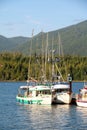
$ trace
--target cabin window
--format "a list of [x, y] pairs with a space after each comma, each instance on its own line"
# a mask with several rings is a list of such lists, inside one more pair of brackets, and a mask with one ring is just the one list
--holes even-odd
[[52, 93], [48, 90], [42, 90], [44, 91], [39, 91], [36, 93], [41, 94], [50, 94]]
[[68, 89], [56, 89], [55, 91], [60, 93], [61, 92], [66, 92], [70, 90]]

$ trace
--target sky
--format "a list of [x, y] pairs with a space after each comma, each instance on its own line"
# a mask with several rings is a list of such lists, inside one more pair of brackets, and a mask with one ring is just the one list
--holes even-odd
[[11, 37], [20, 36], [31, 37], [32, 33], [32, 30], [34, 30], [34, 35], [35, 35], [41, 32], [41, 31], [46, 32], [57, 30], [68, 26], [76, 24], [83, 21], [87, 20], [87, 0], [0, 0], [0, 35], [2, 35], [6, 37]]

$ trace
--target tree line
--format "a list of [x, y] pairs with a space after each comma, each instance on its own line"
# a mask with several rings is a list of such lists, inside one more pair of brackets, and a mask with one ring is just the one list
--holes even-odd
[[0, 81], [26, 81], [27, 79], [32, 77], [34, 79], [39, 81], [44, 77], [49, 81], [53, 80], [52, 79], [52, 74], [53, 64], [54, 66], [54, 71], [58, 76], [59, 74], [58, 70], [59, 68], [62, 73], [63, 76], [66, 80], [65, 68], [65, 64], [66, 66], [67, 74], [70, 74], [72, 77], [73, 81], [80, 81], [87, 80], [87, 57], [83, 56], [85, 57], [77, 56], [73, 56], [67, 55], [63, 57], [54, 56], [55, 62], [54, 59], [53, 61], [51, 56], [49, 56], [49, 60], [44, 58], [46, 57], [45, 56], [39, 55], [33, 54], [35, 55], [30, 56], [26, 56], [22, 54], [17, 52], [18, 53], [12, 53], [7, 52], [3, 53], [0, 53]]

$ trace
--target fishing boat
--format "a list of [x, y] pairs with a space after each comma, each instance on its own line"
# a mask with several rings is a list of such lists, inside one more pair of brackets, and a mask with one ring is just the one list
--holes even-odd
[[87, 84], [85, 83], [84, 82], [84, 87], [83, 88], [79, 90], [79, 93], [77, 97], [76, 102], [77, 106], [83, 107], [87, 107]]
[[54, 101], [54, 103], [61, 104], [70, 104], [72, 99], [72, 93], [71, 84], [71, 80], [70, 83], [66, 82], [58, 82], [53, 84], [52, 89], [52, 90], [55, 94], [55, 98], [56, 98]]
[[51, 105], [52, 103], [52, 95], [51, 90], [48, 86], [44, 85], [40, 84], [42, 85], [28, 86], [20, 86], [18, 95], [16, 96], [17, 102], [19, 102], [25, 104], [44, 104], [47, 105], [45, 104]]
[[[55, 99], [57, 100], [54, 100], [54, 103], [59, 103], [57, 104], [61, 103], [66, 104], [70, 104], [72, 99], [72, 78], [69, 73], [67, 78], [67, 74], [66, 69], [67, 71], [64, 59], [62, 44], [60, 40], [60, 36], [58, 33], [59, 39], [59, 57], [56, 57], [56, 59], [53, 53], [52, 54], [52, 59], [54, 59], [52, 65], [52, 75], [53, 79], [52, 84], [53, 82], [52, 90], [56, 95]], [[64, 66], [66, 74], [66, 81], [63, 77], [61, 71], [61, 65], [60, 65], [61, 63], [63, 67]], [[54, 67], [55, 67], [57, 71], [57, 75], [54, 71], [55, 71]], [[58, 80], [57, 82], [54, 81], [55, 77], [57, 81]], [[53, 51], [53, 46], [52, 49]]]
[[[31, 40], [30, 55], [29, 63], [28, 72], [28, 78], [27, 82], [28, 81], [26, 86], [20, 86], [18, 94], [16, 97], [17, 101], [21, 103], [28, 104], [50, 104], [51, 106], [52, 102], [52, 94], [50, 85], [49, 85], [45, 83], [46, 79], [46, 72], [45, 74], [46, 70], [46, 59], [45, 60], [45, 69], [42, 68], [44, 68], [42, 65], [41, 69], [40, 74], [41, 72], [40, 81], [42, 83], [40, 83], [32, 77], [29, 75], [31, 75], [30, 72], [31, 66], [30, 68], [31, 58], [32, 42], [32, 38]], [[38, 63], [40, 66], [39, 60]], [[42, 62], [44, 65], [43, 61], [42, 59]], [[33, 37], [33, 32], [32, 35]], [[46, 58], [46, 56], [44, 57]], [[46, 54], [47, 56], [47, 53]]]

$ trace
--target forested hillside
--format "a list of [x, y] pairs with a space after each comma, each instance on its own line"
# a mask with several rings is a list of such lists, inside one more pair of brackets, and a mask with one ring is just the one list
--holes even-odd
[[[1, 53], [0, 56], [0, 81], [26, 81], [28, 77], [27, 78], [28, 74], [28, 70], [29, 62], [30, 57], [22, 55], [21, 53]], [[80, 81], [87, 80], [87, 57], [71, 56], [66, 56], [64, 57], [64, 61], [62, 60], [62, 56], [60, 62], [57, 62], [57, 66], [60, 68], [61, 66], [61, 71], [63, 75], [63, 76], [66, 80], [65, 70], [64, 69], [63, 62], [65, 61], [66, 66], [67, 70], [67, 74], [70, 73], [73, 79], [73, 81]], [[30, 70], [29, 74], [31, 75], [29, 76], [39, 81], [41, 80], [42, 72], [42, 66], [44, 66], [44, 62], [42, 62], [42, 59], [40, 54], [39, 56], [33, 55], [31, 58]], [[46, 76], [47, 80], [51, 81], [52, 77], [52, 62], [48, 62], [46, 66]], [[57, 73], [56, 67], [55, 70]], [[57, 54], [56, 57], [58, 57]]]

